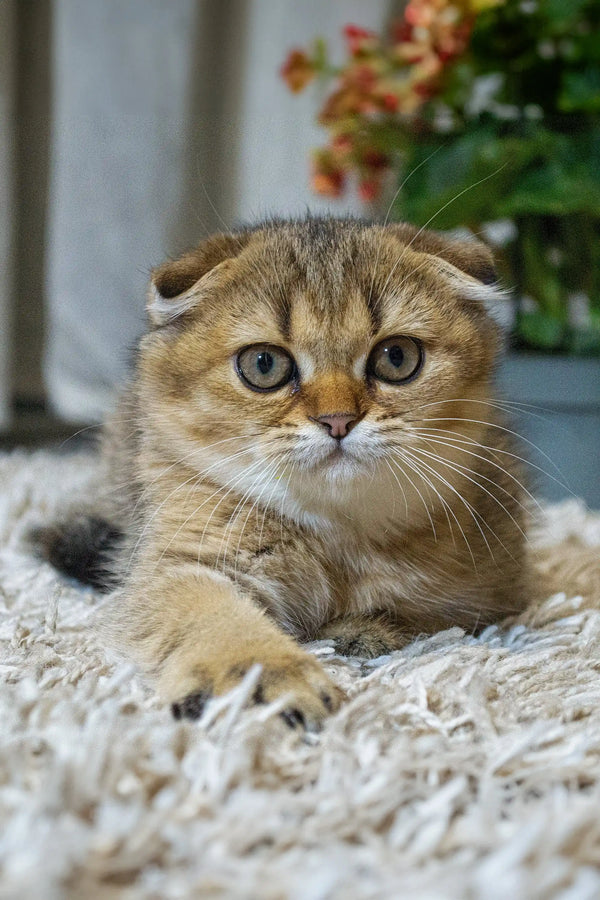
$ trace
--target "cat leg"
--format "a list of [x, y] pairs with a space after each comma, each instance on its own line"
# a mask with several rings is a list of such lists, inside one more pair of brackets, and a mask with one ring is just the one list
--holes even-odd
[[317, 635], [317, 639], [333, 639], [336, 651], [341, 655], [374, 658], [388, 654], [406, 645], [411, 638], [406, 629], [394, 621], [385, 613], [371, 615], [363, 614], [344, 616], [332, 620], [322, 627]]
[[280, 629], [266, 613], [248, 597], [241, 593], [232, 581], [208, 568], [192, 565], [163, 571], [155, 577], [134, 578], [126, 590], [129, 598], [121, 612], [119, 628], [127, 628], [138, 659], [156, 679], [159, 693], [169, 702], [176, 717], [199, 718], [206, 699], [226, 692], [240, 682], [253, 664], [261, 664], [262, 671], [252, 698], [253, 703], [267, 703], [284, 696], [289, 697], [283, 714], [288, 724], [316, 728], [328, 714], [337, 710], [344, 696], [316, 660]]

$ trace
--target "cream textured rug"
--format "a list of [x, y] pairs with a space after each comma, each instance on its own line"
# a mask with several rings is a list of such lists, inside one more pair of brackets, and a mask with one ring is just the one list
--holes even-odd
[[241, 710], [255, 673], [234, 694], [212, 703], [201, 723], [175, 723], [129, 664], [106, 653], [93, 623], [101, 605], [112, 600], [63, 582], [49, 567], [30, 557], [22, 538], [27, 527], [51, 516], [62, 497], [83, 494], [95, 464], [87, 454], [60, 457], [43, 452], [0, 457], [0, 897], [18, 900], [68, 898], [191, 898], [216, 897], [312, 900], [331, 898], [472, 898], [524, 900], [553, 897], [574, 900], [600, 897], [600, 578], [597, 559], [600, 519], [573, 501], [548, 509], [534, 539], [545, 547], [544, 567], [563, 579], [565, 589], [506, 629], [490, 628], [476, 640], [456, 629], [416, 641], [401, 652], [372, 662], [336, 658], [327, 643], [313, 647], [352, 698], [319, 736], [303, 736], [289, 730], [270, 707]]

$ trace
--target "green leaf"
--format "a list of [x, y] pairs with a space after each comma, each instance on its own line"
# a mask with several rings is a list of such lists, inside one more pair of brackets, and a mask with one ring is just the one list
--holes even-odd
[[559, 349], [563, 343], [564, 335], [564, 327], [562, 322], [539, 311], [532, 312], [520, 312], [517, 319], [516, 334], [526, 343], [532, 347], [547, 350]]
[[578, 71], [566, 73], [563, 79], [562, 89], [558, 98], [558, 105], [560, 109], [566, 112], [580, 111], [592, 113], [600, 113], [600, 68], [589, 66], [582, 71]]

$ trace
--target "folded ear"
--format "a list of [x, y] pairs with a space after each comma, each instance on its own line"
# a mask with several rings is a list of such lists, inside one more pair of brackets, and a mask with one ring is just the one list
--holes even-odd
[[216, 280], [218, 272], [223, 270], [223, 264], [239, 255], [246, 246], [250, 238], [249, 234], [217, 234], [202, 242], [198, 247], [175, 260], [166, 262], [153, 270], [147, 300], [147, 309], [152, 323], [157, 326], [169, 324], [196, 306], [209, 286]]
[[417, 251], [436, 256], [448, 262], [468, 275], [487, 285], [495, 283], [497, 279], [493, 255], [487, 246], [475, 238], [462, 240], [450, 237], [442, 233], [418, 228], [405, 222], [386, 226], [402, 243]]

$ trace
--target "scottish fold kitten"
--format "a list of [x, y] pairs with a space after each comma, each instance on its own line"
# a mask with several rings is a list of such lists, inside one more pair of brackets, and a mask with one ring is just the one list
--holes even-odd
[[263, 666], [254, 702], [287, 696], [286, 720], [312, 727], [338, 708], [343, 695], [316, 659], [299, 642], [332, 637], [341, 652], [375, 657], [400, 647], [414, 635], [457, 624], [471, 631], [522, 609], [528, 592], [524, 545], [525, 490], [503, 413], [493, 400], [492, 375], [499, 347], [499, 332], [487, 309], [498, 301], [490, 252], [477, 241], [463, 242], [405, 225], [369, 225], [352, 219], [310, 218], [300, 221], [274, 221], [209, 238], [188, 254], [155, 269], [148, 296], [149, 330], [139, 344], [135, 373], [105, 434], [104, 451], [109, 471], [109, 506], [44, 533], [46, 555], [67, 571], [97, 583], [105, 577], [123, 585], [114, 600], [115, 616], [133, 655], [152, 677], [177, 716], [197, 717], [207, 698], [232, 688], [255, 662]]

